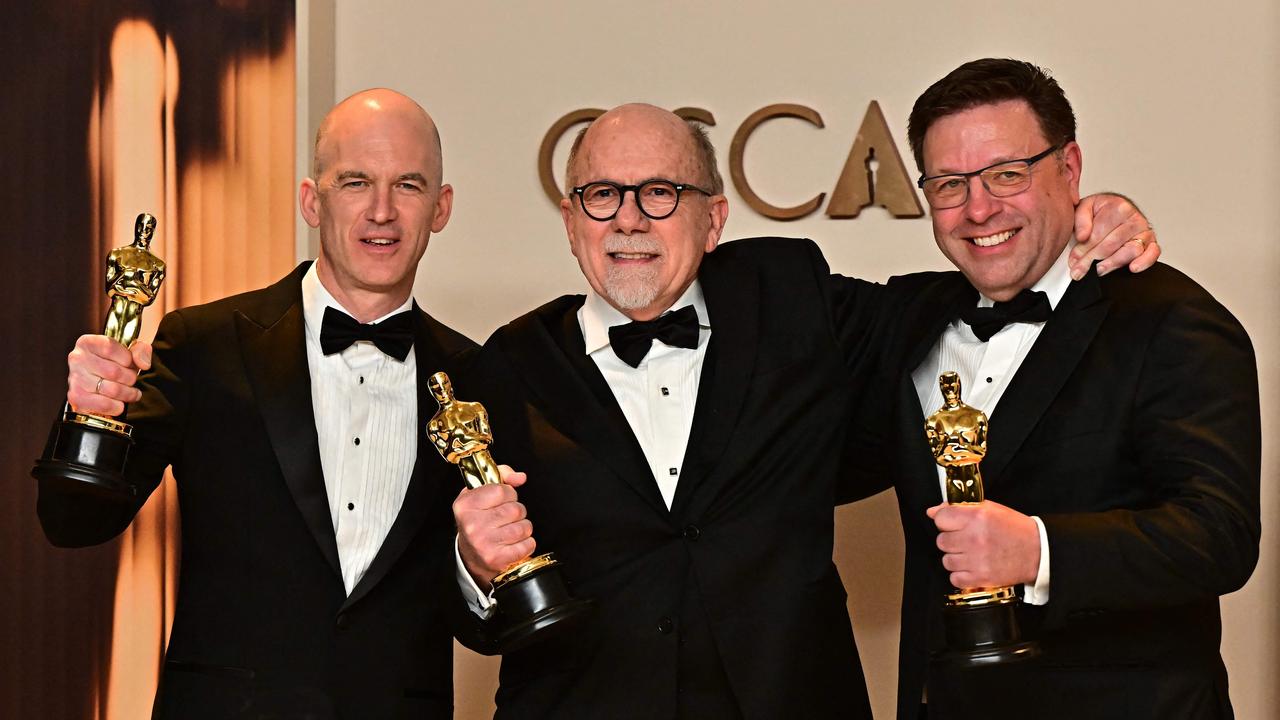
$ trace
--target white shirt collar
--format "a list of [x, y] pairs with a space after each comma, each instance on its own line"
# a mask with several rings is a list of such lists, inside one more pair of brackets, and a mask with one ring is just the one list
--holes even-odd
[[[586, 353], [589, 355], [603, 348], [610, 346], [608, 331], [610, 327], [627, 324], [632, 320], [619, 311], [593, 290], [589, 290], [584, 304], [578, 313], [578, 321], [584, 337]], [[673, 309], [679, 309], [691, 304], [697, 312], [700, 328], [710, 328], [709, 318], [699, 281], [695, 279], [688, 289], [663, 314]]]
[[[306, 332], [313, 338], [319, 338], [325, 307], [332, 307], [354, 318], [352, 313], [342, 306], [323, 285], [318, 276], [317, 263], [313, 262], [305, 274], [301, 282], [301, 291]], [[391, 312], [373, 321], [378, 323], [391, 316], [412, 308], [413, 299], [411, 294], [403, 304]]]
[[[1047, 295], [1051, 308], [1055, 309], [1071, 283], [1069, 263], [1069, 254], [1076, 245], [1076, 240], [1072, 238], [1054, 263], [1030, 289], [1034, 291], [1043, 291]], [[995, 302], [981, 293], [977, 307], [991, 307]]]

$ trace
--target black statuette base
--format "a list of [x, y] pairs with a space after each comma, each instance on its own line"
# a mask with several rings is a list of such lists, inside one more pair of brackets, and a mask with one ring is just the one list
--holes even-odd
[[594, 601], [573, 599], [557, 564], [543, 567], [520, 579], [503, 584], [495, 589], [494, 598], [497, 604], [497, 622], [500, 629], [496, 639], [501, 652], [513, 651], [563, 632], [585, 618], [594, 605]]
[[37, 480], [62, 492], [88, 494], [126, 500], [136, 496], [136, 489], [124, 480], [124, 469], [133, 441], [129, 436], [100, 428], [61, 419], [54, 423], [43, 456], [36, 461], [31, 473]]
[[1022, 640], [1016, 616], [1017, 602], [976, 605], [945, 605], [943, 609], [943, 623], [948, 650], [936, 654], [936, 659], [963, 667], [977, 667], [1025, 661], [1041, 655], [1036, 641]]

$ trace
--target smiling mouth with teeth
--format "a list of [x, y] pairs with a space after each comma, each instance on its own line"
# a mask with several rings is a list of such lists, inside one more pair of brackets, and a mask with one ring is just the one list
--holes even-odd
[[1015, 229], [1002, 232], [987, 236], [969, 238], [973, 243], [981, 247], [992, 247], [1000, 244], [1006, 241], [1016, 233]]
[[616, 260], [641, 260], [654, 258], [658, 255], [647, 253], [639, 253], [611, 252], [613, 253], [608, 253], [610, 257]]
[[360, 242], [377, 246], [386, 246], [394, 244], [399, 240], [388, 238], [363, 238]]

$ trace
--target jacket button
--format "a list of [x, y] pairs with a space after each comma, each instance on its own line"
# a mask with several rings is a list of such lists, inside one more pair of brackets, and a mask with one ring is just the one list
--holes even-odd
[[690, 524], [683, 529], [683, 535], [686, 540], [695, 541], [700, 537], [700, 530], [696, 525]]
[[657, 627], [658, 631], [663, 634], [670, 634], [674, 628], [674, 624], [671, 618], [667, 617], [663, 617], [659, 619]]

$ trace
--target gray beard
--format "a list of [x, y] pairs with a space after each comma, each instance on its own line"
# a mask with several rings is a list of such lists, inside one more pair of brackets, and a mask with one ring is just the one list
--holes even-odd
[[[603, 279], [604, 297], [619, 310], [633, 310], [647, 307], [655, 301], [659, 293], [658, 268], [653, 266], [628, 268], [613, 266]], [[660, 243], [649, 240], [646, 235], [634, 235], [613, 234], [604, 239], [604, 248], [606, 252], [632, 252], [659, 253], [661, 249]]]

